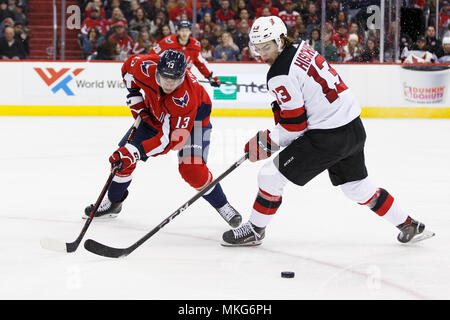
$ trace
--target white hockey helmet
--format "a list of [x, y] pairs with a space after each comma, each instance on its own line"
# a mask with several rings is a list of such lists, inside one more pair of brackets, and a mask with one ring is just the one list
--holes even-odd
[[281, 35], [287, 35], [287, 29], [284, 23], [279, 17], [275, 16], [269, 16], [265, 17], [261, 17], [255, 20], [253, 24], [249, 34], [250, 42], [253, 45], [266, 42], [274, 39], [278, 46], [279, 51], [283, 50], [281, 49]]

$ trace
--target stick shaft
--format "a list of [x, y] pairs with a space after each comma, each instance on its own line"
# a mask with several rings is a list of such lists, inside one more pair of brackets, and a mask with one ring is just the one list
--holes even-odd
[[186, 202], [158, 225], [153, 229], [132, 245], [126, 248], [115, 248], [107, 246], [90, 239], [86, 240], [84, 245], [87, 250], [93, 253], [107, 257], [115, 258], [127, 256], [149, 239], [167, 224], [184, 211], [197, 200], [214, 187], [224, 178], [227, 176], [245, 161], [248, 157], [248, 153], [247, 153], [232, 165], [218, 177], [214, 180], [205, 188], [199, 192], [193, 197]]
[[[66, 243], [66, 248], [67, 252], [73, 252], [77, 249], [89, 227], [97, 211], [107, 192], [118, 169], [116, 166], [112, 170], [96, 202], [79, 235], [75, 241], [70, 243]], [[138, 116], [136, 119], [132, 129], [127, 139], [127, 143], [131, 142], [139, 125], [142, 119]]]

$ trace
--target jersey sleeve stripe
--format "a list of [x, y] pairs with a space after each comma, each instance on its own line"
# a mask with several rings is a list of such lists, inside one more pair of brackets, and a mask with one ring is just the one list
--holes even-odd
[[295, 118], [300, 116], [306, 112], [304, 111], [306, 111], [304, 106], [302, 106], [302, 107], [290, 110], [285, 109], [281, 110], [280, 115], [281, 118]]
[[307, 128], [307, 124], [305, 121], [304, 123], [296, 124], [284, 124], [280, 123], [281, 127], [290, 132], [296, 132], [305, 130]]
[[280, 114], [279, 124], [288, 131], [302, 131], [306, 129], [307, 125], [307, 119], [305, 109], [306, 108], [302, 107], [297, 109], [291, 110], [282, 110]]

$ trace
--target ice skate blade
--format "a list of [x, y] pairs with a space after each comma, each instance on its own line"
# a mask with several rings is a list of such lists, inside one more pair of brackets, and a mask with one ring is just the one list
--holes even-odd
[[406, 245], [419, 242], [430, 238], [435, 236], [435, 233], [431, 231], [425, 230], [422, 233], [415, 236], [408, 242], [404, 243], [402, 243]]
[[258, 246], [262, 244], [262, 241], [253, 241], [249, 242], [241, 244], [232, 244], [224, 242], [221, 243], [222, 246], [227, 247], [245, 247]]
[[[112, 214], [108, 214], [97, 217], [94, 217], [94, 220], [103, 220], [105, 221], [117, 218], [118, 214], [110, 213]], [[85, 215], [83, 215], [82, 218], [84, 220], [88, 219], [89, 217]]]

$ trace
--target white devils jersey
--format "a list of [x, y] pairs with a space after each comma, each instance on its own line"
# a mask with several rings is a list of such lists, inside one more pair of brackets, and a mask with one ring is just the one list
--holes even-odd
[[310, 129], [330, 129], [343, 126], [359, 116], [361, 112], [361, 108], [351, 92], [337, 73], [320, 54], [312, 48], [304, 41], [298, 45], [290, 46], [282, 51], [269, 70], [267, 77], [268, 89], [276, 99], [281, 109], [279, 122], [271, 132], [271, 139], [281, 146], [286, 146]]

